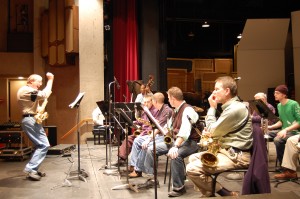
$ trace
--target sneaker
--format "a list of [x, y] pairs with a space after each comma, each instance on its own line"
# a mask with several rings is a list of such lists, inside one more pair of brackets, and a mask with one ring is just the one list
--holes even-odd
[[186, 189], [184, 188], [181, 189], [177, 191], [178, 190], [174, 190], [168, 193], [168, 196], [171, 197], [178, 197], [186, 193]]
[[33, 171], [28, 171], [24, 169], [23, 172], [27, 174], [26, 178], [28, 178], [35, 181], [39, 181], [41, 178], [41, 177], [38, 173], [37, 171], [31, 170]]
[[142, 177], [142, 172], [138, 171], [135, 171], [135, 170], [129, 174], [128, 173], [128, 177], [133, 178]]
[[284, 180], [295, 179], [299, 178], [297, 176], [297, 172], [292, 170], [286, 169], [288, 170], [286, 170], [279, 174], [274, 175], [274, 178], [278, 180]]

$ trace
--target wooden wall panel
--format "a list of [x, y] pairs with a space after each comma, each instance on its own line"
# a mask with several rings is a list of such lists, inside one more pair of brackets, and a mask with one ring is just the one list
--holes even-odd
[[49, 50], [48, 48], [49, 32], [49, 15], [48, 11], [46, 11], [42, 14], [41, 21], [41, 56], [45, 58], [46, 56], [47, 58]]
[[216, 58], [215, 60], [214, 58], [214, 72], [220, 73], [224, 73], [229, 74], [233, 71], [233, 60], [231, 59], [220, 59]]

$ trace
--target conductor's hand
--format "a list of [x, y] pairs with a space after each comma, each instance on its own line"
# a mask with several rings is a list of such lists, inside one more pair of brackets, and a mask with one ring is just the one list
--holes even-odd
[[54, 79], [54, 75], [52, 73], [48, 72], [47, 72], [46, 76], [48, 79], [49, 80], [53, 80]]
[[178, 157], [178, 148], [176, 147], [172, 147], [169, 151], [167, 155], [172, 159], [174, 159]]

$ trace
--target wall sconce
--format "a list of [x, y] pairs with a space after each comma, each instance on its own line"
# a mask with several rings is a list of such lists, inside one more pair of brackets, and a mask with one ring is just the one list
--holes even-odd
[[243, 38], [242, 37], [242, 34], [240, 34], [236, 37], [239, 39]]
[[203, 28], [206, 28], [211, 26], [205, 21], [202, 25]]

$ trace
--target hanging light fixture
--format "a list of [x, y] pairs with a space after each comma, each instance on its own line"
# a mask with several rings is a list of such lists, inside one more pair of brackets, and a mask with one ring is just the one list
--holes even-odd
[[242, 37], [242, 34], [241, 33], [236, 37], [239, 39], [243, 38]]
[[203, 28], [206, 28], [211, 26], [205, 21], [202, 25]]

